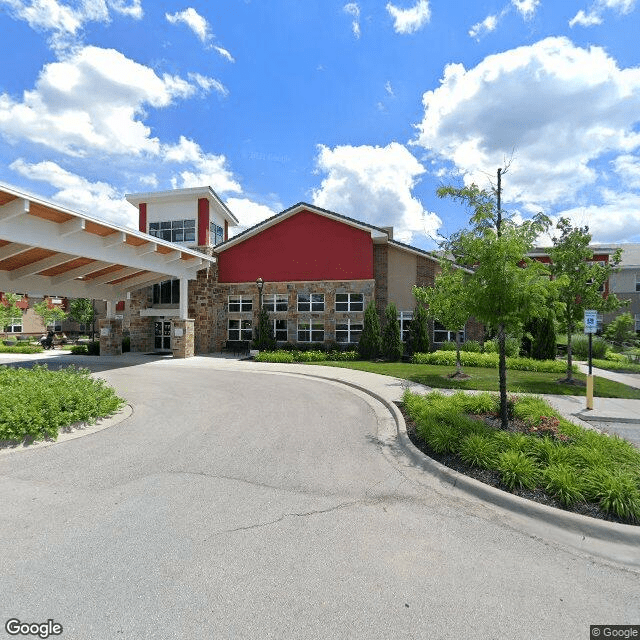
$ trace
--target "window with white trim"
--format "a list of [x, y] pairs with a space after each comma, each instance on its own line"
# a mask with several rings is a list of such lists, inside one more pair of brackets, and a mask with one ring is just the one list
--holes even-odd
[[245, 312], [252, 311], [253, 307], [253, 296], [233, 295], [228, 295], [228, 310], [230, 313]]
[[5, 333], [21, 333], [23, 330], [22, 318], [12, 318], [9, 323], [4, 329]]
[[195, 219], [185, 219], [183, 220], [178, 220], [158, 222], [153, 222], [149, 224], [149, 235], [171, 242], [195, 242]]
[[640, 273], [636, 273], [635, 275], [636, 279], [635, 286], [635, 290], [636, 292], [640, 292]]
[[324, 322], [312, 319], [307, 321], [299, 321], [297, 328], [297, 342], [324, 342]]
[[263, 297], [263, 308], [269, 312], [286, 312], [288, 309], [288, 298], [287, 294], [264, 294]]
[[363, 311], [364, 307], [364, 298], [362, 293], [336, 293], [336, 311], [350, 312]]
[[179, 304], [180, 300], [180, 280], [178, 279], [162, 281], [161, 283], [153, 285], [153, 295], [152, 299], [154, 305], [161, 304]]
[[407, 342], [409, 339], [409, 335], [410, 325], [413, 318], [413, 311], [399, 311], [398, 318], [400, 326], [401, 336], [402, 342]]
[[248, 341], [252, 340], [252, 321], [249, 319], [228, 319], [228, 341]]
[[363, 330], [363, 322], [355, 322], [349, 319], [340, 322], [336, 322], [336, 342], [343, 344], [359, 342], [360, 337]]
[[636, 332], [640, 332], [640, 314], [635, 314], [635, 330]]
[[273, 330], [274, 336], [276, 341], [281, 342], [286, 342], [288, 339], [287, 319], [273, 319]]
[[297, 297], [297, 310], [299, 311], [323, 312], [325, 309], [325, 298], [324, 294], [312, 293], [313, 294], [299, 293]]
[[[434, 336], [433, 343], [442, 343], [450, 341], [455, 342], [456, 340], [456, 332], [447, 330], [442, 324], [437, 321], [434, 321], [434, 330], [433, 332]], [[465, 333], [464, 329], [459, 332], [460, 342], [464, 342], [465, 338]]]

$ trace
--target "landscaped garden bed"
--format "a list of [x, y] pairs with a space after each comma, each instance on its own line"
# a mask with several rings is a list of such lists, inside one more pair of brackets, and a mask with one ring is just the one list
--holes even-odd
[[78, 369], [71, 367], [56, 371], [49, 370], [46, 365], [36, 365], [31, 369], [0, 366], [0, 391], [3, 399], [0, 405], [0, 446], [14, 446], [22, 442], [57, 438], [60, 431], [78, 422], [93, 423], [98, 418], [114, 414], [124, 403], [103, 380], [92, 378], [88, 369]]
[[406, 391], [401, 408], [406, 419], [408, 435], [414, 444], [427, 455], [447, 466], [487, 484], [538, 502], [589, 516], [627, 524], [640, 524], [640, 451], [623, 439], [580, 427], [563, 419], [539, 397], [511, 397], [509, 430], [503, 430], [497, 417], [498, 401], [494, 394], [485, 393], [472, 395], [459, 392], [449, 396], [435, 392], [422, 396]]

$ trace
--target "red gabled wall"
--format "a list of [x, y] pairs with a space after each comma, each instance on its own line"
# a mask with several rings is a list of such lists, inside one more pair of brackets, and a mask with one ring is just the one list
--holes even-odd
[[266, 282], [329, 280], [356, 280], [373, 278], [373, 243], [369, 232], [358, 229], [346, 224], [309, 211], [303, 210], [226, 250], [218, 255], [218, 281], [227, 283], [255, 281], [259, 276]]

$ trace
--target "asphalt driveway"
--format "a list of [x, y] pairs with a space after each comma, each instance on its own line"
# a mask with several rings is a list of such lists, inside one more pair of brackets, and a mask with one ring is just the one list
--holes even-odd
[[2, 626], [9, 617], [35, 623], [53, 619], [65, 627], [61, 637], [76, 640], [206, 638], [523, 638], [589, 638], [589, 624], [640, 624], [640, 574], [543, 541], [510, 527], [494, 511], [473, 500], [456, 499], [407, 475], [384, 451], [378, 436], [380, 409], [373, 400], [335, 383], [263, 372], [221, 369], [212, 361], [206, 365], [168, 360], [102, 371], [101, 375], [133, 405], [133, 416], [116, 426], [52, 447], [0, 456], [0, 582]]

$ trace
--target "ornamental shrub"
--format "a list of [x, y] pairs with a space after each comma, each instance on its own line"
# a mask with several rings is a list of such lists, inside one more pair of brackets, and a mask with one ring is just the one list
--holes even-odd
[[428, 318], [428, 314], [425, 308], [419, 304], [414, 310], [413, 317], [409, 326], [409, 336], [406, 350], [409, 354], [418, 353], [427, 353], [430, 349], [429, 331]]
[[385, 323], [382, 338], [382, 353], [387, 360], [394, 361], [400, 360], [403, 354], [404, 348], [401, 338], [400, 325], [398, 318], [398, 312], [394, 303], [389, 303], [385, 311]]
[[[581, 360], [587, 360], [589, 352], [589, 342], [588, 335], [584, 334], [574, 334], [572, 337], [572, 354], [574, 358]], [[608, 347], [606, 341], [599, 336], [595, 335], [592, 338], [592, 358], [604, 359]]]
[[374, 301], [371, 301], [366, 308], [364, 316], [364, 324], [362, 333], [358, 345], [358, 351], [362, 359], [372, 360], [376, 358], [380, 355], [382, 348], [382, 341], [380, 329], [380, 323]]
[[479, 341], [474, 340], [470, 340], [465, 342], [461, 345], [461, 350], [466, 352], [481, 353], [483, 349]]

